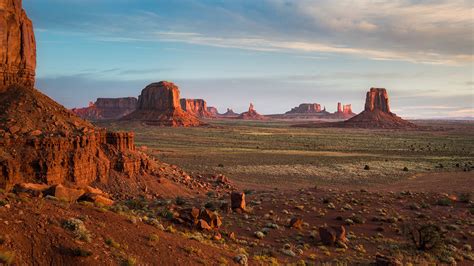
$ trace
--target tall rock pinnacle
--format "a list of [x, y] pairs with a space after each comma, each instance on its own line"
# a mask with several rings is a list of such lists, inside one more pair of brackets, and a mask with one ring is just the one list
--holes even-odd
[[35, 38], [33, 30], [33, 25], [23, 9], [21, 0], [0, 0], [0, 47], [3, 47], [0, 50], [0, 91], [6, 89], [9, 85], [16, 84], [24, 85], [28, 87], [34, 86], [35, 79], [36, 59], [36, 47]]

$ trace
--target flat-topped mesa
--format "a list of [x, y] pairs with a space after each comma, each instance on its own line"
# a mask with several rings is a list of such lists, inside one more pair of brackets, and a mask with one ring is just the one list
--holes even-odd
[[304, 114], [317, 113], [321, 113], [322, 111], [321, 105], [317, 103], [304, 103], [302, 104], [301, 104], [297, 107], [292, 108], [290, 111], [286, 112], [286, 114]]
[[35, 82], [36, 56], [36, 45], [32, 22], [27, 16], [25, 12], [22, 8], [22, 0], [1, 0], [0, 5], [0, 91], [4, 90], [9, 86], [15, 84], [23, 85], [29, 87], [33, 87]]
[[95, 103], [90, 102], [88, 107], [80, 108], [75, 108], [71, 110], [77, 115], [84, 119], [95, 120], [118, 119], [132, 112], [136, 109], [137, 103], [138, 102], [137, 98], [131, 97], [126, 97], [122, 98], [98, 98]]
[[181, 108], [180, 99], [180, 92], [178, 87], [173, 82], [162, 81], [161, 82], [153, 83], [144, 88], [141, 93], [138, 100], [137, 109], [131, 113], [122, 118], [124, 120], [131, 120], [142, 121], [149, 125], [168, 126], [198, 126], [204, 124], [193, 115], [188, 113], [187, 113]]
[[378, 110], [387, 113], [391, 113], [389, 103], [388, 94], [385, 88], [371, 88], [369, 92], [367, 92], [365, 107], [365, 111], [373, 111]]
[[211, 118], [215, 116], [209, 112], [208, 109], [206, 101], [202, 99], [180, 99], [180, 102], [182, 109], [188, 113], [201, 118]]

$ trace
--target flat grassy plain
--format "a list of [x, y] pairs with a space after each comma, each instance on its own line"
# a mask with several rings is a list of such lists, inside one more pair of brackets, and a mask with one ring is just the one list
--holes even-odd
[[[177, 165], [192, 174], [224, 174], [237, 184], [245, 188], [295, 188], [318, 185], [339, 187], [344, 186], [352, 187], [389, 184], [393, 182], [405, 179], [418, 173], [435, 172], [459, 172], [474, 165], [474, 122], [416, 121], [417, 124], [431, 128], [418, 131], [382, 130], [324, 128], [299, 128], [291, 127], [292, 123], [285, 121], [268, 121], [210, 120], [209, 126], [193, 128], [172, 128], [144, 126], [138, 123], [112, 122], [102, 122], [97, 125], [115, 130], [134, 131], [136, 135], [136, 145], [147, 147], [147, 152], [164, 162]], [[367, 164], [370, 170], [364, 169]]]

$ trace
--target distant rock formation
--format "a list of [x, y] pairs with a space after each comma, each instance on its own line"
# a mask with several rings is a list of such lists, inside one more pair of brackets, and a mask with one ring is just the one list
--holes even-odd
[[[332, 127], [355, 128], [370, 128], [393, 129], [413, 129], [418, 127], [414, 124], [409, 122], [399, 117], [390, 111], [389, 98], [386, 89], [382, 88], [371, 88], [367, 93], [366, 97], [365, 110], [359, 114], [343, 122], [325, 123], [318, 123], [298, 125], [296, 126], [307, 127]], [[348, 111], [349, 107], [346, 107], [346, 111]]]
[[182, 126], [186, 127], [191, 126], [198, 126], [204, 124], [195, 117], [195, 116], [185, 112], [181, 107], [180, 100], [180, 92], [178, 87], [173, 82], [161, 81], [160, 82], [151, 84], [142, 90], [138, 100], [137, 109], [133, 112], [123, 117], [122, 120], [130, 120], [141, 121], [149, 125], [166, 126]]
[[342, 105], [342, 103], [338, 102], [337, 109], [338, 110], [334, 113], [329, 115], [329, 118], [334, 119], [348, 119], [354, 117], [356, 114], [352, 112], [352, 109], [351, 104]]
[[402, 119], [395, 114], [390, 111], [389, 98], [386, 89], [382, 88], [371, 88], [366, 97], [365, 110], [361, 113], [354, 117], [344, 122], [345, 127], [375, 128], [417, 128], [414, 124]]
[[317, 103], [304, 103], [302, 104], [301, 104], [297, 107], [292, 108], [291, 110], [285, 113], [286, 114], [301, 114], [316, 113], [320, 113], [322, 112], [321, 105]]
[[209, 106], [208, 108], [207, 106], [207, 110], [213, 117], [217, 117], [220, 116], [220, 115], [217, 108], [215, 107], [213, 107]]
[[240, 115], [236, 113], [230, 108], [227, 108], [227, 110], [223, 115], [222, 113], [221, 117], [237, 117]]
[[90, 102], [88, 107], [80, 108], [75, 108], [71, 110], [77, 115], [85, 119], [93, 121], [98, 120], [109, 120], [118, 119], [132, 112], [136, 109], [137, 103], [138, 102], [137, 98], [131, 97], [127, 97], [123, 98], [98, 98], [95, 103]]
[[208, 110], [207, 104], [205, 100], [201, 99], [180, 99], [180, 104], [182, 109], [188, 113], [198, 117], [201, 118], [210, 118], [214, 117]]
[[2, 0], [0, 3], [0, 63], [0, 92], [4, 90], [11, 84], [16, 84], [34, 87], [36, 62], [36, 46], [32, 23], [22, 8], [22, 4], [21, 0]]
[[263, 120], [267, 119], [265, 116], [261, 115], [254, 109], [254, 106], [251, 102], [248, 111], [243, 113], [238, 116], [238, 119], [249, 120]]

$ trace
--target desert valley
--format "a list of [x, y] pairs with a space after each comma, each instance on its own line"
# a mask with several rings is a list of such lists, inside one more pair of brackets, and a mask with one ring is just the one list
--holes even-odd
[[[360, 88], [360, 102], [334, 102], [330, 113], [322, 103], [302, 103], [297, 106], [283, 106], [287, 111], [280, 114], [263, 114], [258, 111], [259, 105], [250, 103], [248, 110], [238, 113], [229, 106], [225, 112], [208, 104], [207, 100], [181, 97], [185, 93], [178, 82], [155, 80], [143, 88], [134, 88], [136, 94], [123, 97], [91, 97], [89, 105], [66, 108], [36, 88], [37, 54], [34, 25], [23, 8], [21, 0], [0, 0], [0, 265], [380, 265], [474, 265], [474, 122], [467, 120], [406, 119], [395, 114], [397, 102], [391, 98], [391, 88]], [[364, 107], [359, 111], [352, 107], [356, 104]]]

